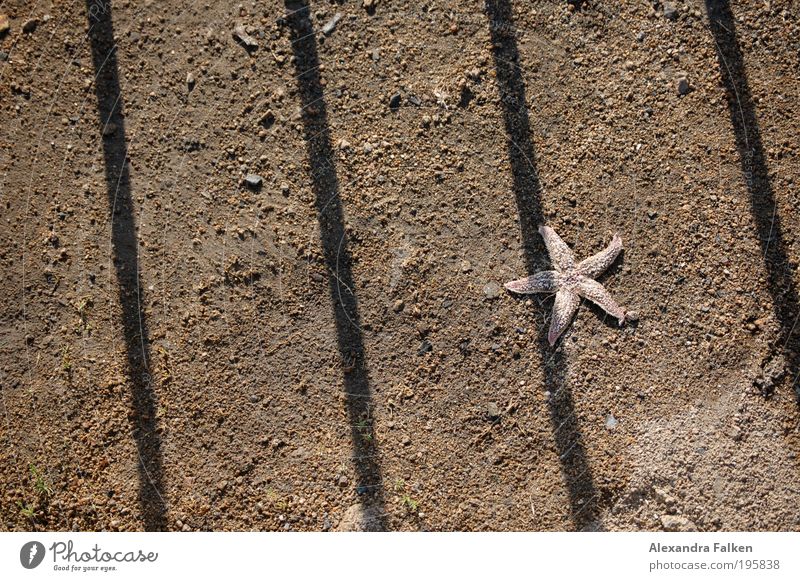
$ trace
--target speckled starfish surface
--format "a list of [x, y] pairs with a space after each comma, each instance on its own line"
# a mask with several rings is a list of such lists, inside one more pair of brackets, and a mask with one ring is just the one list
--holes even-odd
[[551, 347], [568, 326], [579, 307], [581, 297], [591, 301], [616, 318], [621, 327], [626, 319], [626, 311], [616, 303], [607, 290], [594, 279], [605, 271], [611, 265], [622, 250], [622, 241], [618, 234], [614, 234], [611, 243], [602, 251], [576, 264], [572, 251], [553, 229], [541, 224], [539, 231], [543, 238], [555, 270], [538, 272], [532, 276], [506, 283], [505, 288], [514, 293], [524, 294], [539, 293], [555, 293], [555, 299], [551, 323], [548, 333], [548, 340]]

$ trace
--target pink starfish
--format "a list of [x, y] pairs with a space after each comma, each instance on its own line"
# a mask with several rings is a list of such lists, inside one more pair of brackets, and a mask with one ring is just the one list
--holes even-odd
[[581, 297], [591, 301], [619, 320], [620, 327], [626, 321], [626, 311], [618, 305], [604, 287], [593, 279], [603, 273], [614, 261], [622, 249], [622, 239], [615, 233], [609, 246], [600, 252], [576, 264], [572, 251], [553, 229], [541, 224], [538, 229], [543, 238], [555, 270], [538, 272], [532, 276], [508, 282], [504, 286], [509, 291], [522, 294], [539, 293], [555, 293], [555, 302], [553, 307], [551, 324], [548, 333], [548, 341], [552, 347], [570, 323], [579, 306]]

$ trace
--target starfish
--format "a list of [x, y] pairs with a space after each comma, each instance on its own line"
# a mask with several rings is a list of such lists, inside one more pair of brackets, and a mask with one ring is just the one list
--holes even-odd
[[542, 271], [525, 278], [508, 282], [504, 285], [506, 289], [514, 293], [524, 294], [539, 293], [555, 293], [555, 302], [553, 307], [551, 324], [548, 333], [548, 340], [551, 347], [568, 326], [578, 309], [581, 298], [588, 299], [616, 318], [621, 327], [626, 319], [626, 311], [616, 303], [607, 290], [594, 279], [605, 271], [615, 260], [622, 249], [622, 241], [618, 234], [614, 234], [611, 243], [602, 251], [576, 264], [573, 252], [552, 228], [541, 224], [538, 229], [543, 238], [550, 258], [555, 270]]

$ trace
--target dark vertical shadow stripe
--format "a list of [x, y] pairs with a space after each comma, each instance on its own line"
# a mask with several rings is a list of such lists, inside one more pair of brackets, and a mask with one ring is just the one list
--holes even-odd
[[[493, 54], [507, 140], [507, 147], [511, 165], [514, 190], [528, 274], [533, 274], [537, 269], [537, 258], [547, 252], [538, 233], [538, 224], [544, 223], [541, 205], [541, 185], [537, 174], [535, 152], [531, 136], [524, 81], [521, 75], [513, 14], [509, 0], [486, 0], [485, 10], [489, 23]], [[578, 425], [570, 388], [565, 379], [566, 363], [562, 350], [552, 351], [546, 340], [546, 328], [543, 328], [538, 339], [541, 361], [544, 368], [546, 388], [552, 394], [549, 407], [554, 436], [570, 500], [573, 524], [578, 530], [597, 527], [598, 496]]]
[[355, 463], [359, 477], [358, 493], [369, 498], [371, 521], [369, 529], [384, 530], [386, 526], [381, 473], [378, 459], [379, 451], [372, 426], [371, 393], [350, 258], [333, 152], [330, 139], [326, 106], [320, 76], [316, 39], [307, 2], [286, 0], [287, 22], [291, 30], [298, 88], [300, 94], [305, 138], [317, 211], [325, 265], [329, 274], [329, 288], [334, 315], [344, 383]]
[[707, 0], [706, 7], [710, 28], [715, 41], [720, 72], [726, 90], [729, 112], [740, 160], [740, 164], [750, 201], [751, 211], [759, 238], [775, 314], [781, 327], [781, 333], [773, 347], [773, 357], [783, 355], [786, 359], [786, 365], [790, 380], [796, 380], [798, 372], [798, 344], [795, 331], [798, 317], [798, 296], [782, 233], [781, 218], [777, 211], [775, 196], [771, 184], [753, 99], [749, 86], [742, 52], [737, 38], [735, 21], [728, 0], [715, 1]]
[[86, 0], [93, 63], [96, 76], [96, 92], [99, 121], [99, 130], [104, 132], [102, 138], [108, 203], [111, 214], [113, 258], [119, 290], [124, 338], [126, 342], [128, 382], [132, 389], [133, 413], [133, 430], [139, 457], [139, 499], [144, 528], [148, 530], [164, 530], [166, 523], [166, 508], [163, 498], [163, 482], [161, 442], [156, 423], [156, 403], [148, 370], [149, 346], [147, 323], [139, 306], [143, 301], [140, 283], [136, 229], [128, 168], [126, 163], [127, 149], [124, 117], [122, 113], [123, 100], [120, 87], [110, 0]]

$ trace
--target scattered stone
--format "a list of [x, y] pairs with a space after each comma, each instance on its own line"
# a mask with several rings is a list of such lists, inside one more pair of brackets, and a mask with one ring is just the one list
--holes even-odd
[[765, 395], [771, 394], [776, 386], [784, 376], [786, 371], [786, 360], [782, 354], [772, 358], [764, 364], [763, 369], [761, 374], [753, 380], [753, 384]]
[[668, 19], [673, 21], [677, 19], [678, 15], [678, 11], [674, 4], [668, 2], [663, 4], [663, 13], [664, 17]]
[[245, 178], [245, 183], [249, 188], [254, 189], [259, 189], [263, 182], [263, 178], [256, 174], [248, 174]]
[[677, 80], [676, 86], [678, 95], [682, 96], [688, 94], [690, 90], [690, 86], [688, 80], [685, 76], [679, 76]]
[[401, 312], [404, 308], [405, 305], [403, 300], [401, 299], [397, 299], [399, 300], [396, 300], [393, 306], [393, 311], [397, 313]]
[[395, 93], [390, 97], [389, 102], [389, 107], [393, 110], [397, 110], [400, 106], [401, 102], [401, 98], [402, 98], [400, 93]]
[[417, 352], [417, 354], [421, 356], [428, 352], [432, 351], [432, 344], [427, 340], [423, 340]]
[[618, 421], [613, 415], [609, 413], [606, 418], [605, 427], [610, 430], [616, 428], [619, 422]]
[[655, 488], [654, 491], [656, 500], [663, 504], [668, 508], [673, 508], [678, 501], [665, 490], [660, 488]]
[[342, 18], [342, 14], [337, 12], [332, 18], [330, 18], [322, 28], [322, 32], [325, 36], [329, 36], [335, 29], [338, 23]]
[[496, 402], [489, 402], [486, 406], [486, 413], [489, 420], [495, 421], [499, 419], [501, 415], [500, 409]]
[[33, 33], [38, 26], [39, 20], [35, 18], [26, 21], [22, 27], [23, 32], [27, 34]]
[[410, 437], [407, 435], [406, 435], [403, 437], [401, 442], [403, 446], [409, 446], [411, 443], [412, 442]]
[[673, 515], [662, 515], [660, 519], [663, 527], [665, 531], [674, 532], [697, 532], [697, 526], [685, 517]]
[[377, 0], [363, 0], [363, 8], [370, 10], [375, 8], [377, 4]]
[[191, 71], [187, 73], [186, 81], [187, 87], [189, 91], [192, 91], [196, 83], [195, 78]]
[[8, 16], [5, 14], [0, 13], [0, 37], [5, 36], [10, 30], [10, 24]]
[[408, 98], [408, 102], [412, 105], [417, 107], [421, 105], [421, 99], [415, 95], [410, 95]]
[[258, 42], [251, 36], [247, 33], [243, 24], [239, 23], [235, 27], [232, 34], [234, 39], [239, 42], [249, 51], [255, 50], [258, 46]]
[[9, 56], [7, 52], [1, 51], [0, 52], [0, 61], [4, 61], [3, 62], [7, 61]]
[[640, 31], [636, 37], [638, 42], [643, 42], [645, 38], [646, 35], [644, 31]]
[[654, 210], [649, 210], [647, 213], [647, 214], [650, 219], [654, 219], [658, 216], [658, 212]]
[[472, 266], [470, 262], [466, 260], [463, 260], [461, 264], [461, 271], [464, 273], [468, 273], [472, 271]]
[[275, 120], [275, 116], [274, 112], [270, 109], [269, 109], [260, 117], [259, 122], [264, 128], [270, 128], [274, 124]]
[[338, 486], [343, 488], [347, 486], [348, 485], [349, 479], [344, 475], [343, 475], [339, 477], [337, 482]]
[[500, 294], [501, 288], [498, 284], [494, 282], [490, 282], [484, 286], [483, 291], [487, 299], [492, 300], [497, 298]]
[[348, 508], [342, 516], [342, 518], [335, 530], [342, 532], [379, 532], [383, 530], [380, 511], [378, 507], [368, 506], [361, 503], [356, 503]]
[[625, 314], [625, 320], [629, 322], [637, 322], [639, 319], [639, 313], [636, 311], [627, 311]]
[[281, 192], [284, 196], [288, 196], [290, 192], [290, 187], [288, 183], [283, 182], [280, 187], [281, 188]]

